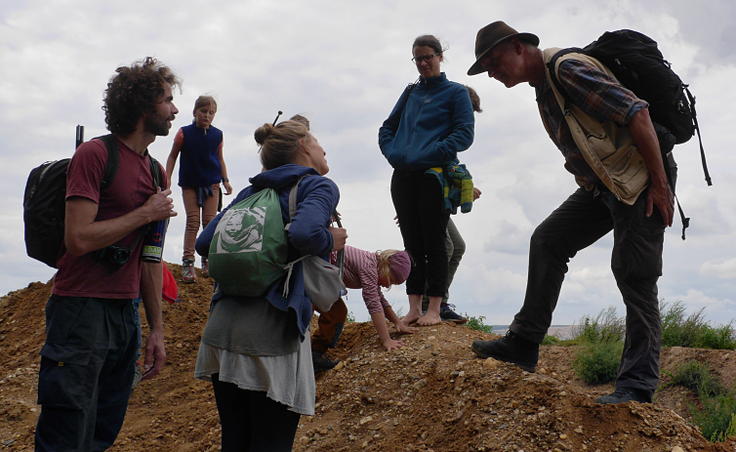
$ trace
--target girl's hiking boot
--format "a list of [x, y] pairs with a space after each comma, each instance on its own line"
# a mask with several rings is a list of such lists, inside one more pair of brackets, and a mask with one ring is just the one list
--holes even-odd
[[479, 358], [486, 358], [491, 357], [497, 360], [514, 364], [527, 372], [535, 372], [536, 365], [538, 361], [539, 351], [539, 345], [523, 338], [509, 330], [505, 336], [500, 339], [492, 341], [474, 341], [472, 344], [472, 349]]
[[446, 321], [452, 322], [458, 324], [465, 324], [468, 319], [456, 313], [453, 309], [456, 306], [446, 303], [442, 303], [440, 307], [440, 316], [441, 320]]
[[194, 268], [194, 261], [192, 260], [184, 259], [182, 265], [182, 281], [186, 283], [192, 283], [196, 281], [196, 274]]
[[209, 276], [208, 263], [208, 259], [206, 258], [202, 258], [202, 265], [201, 269], [202, 275], [203, 277], [208, 278]]

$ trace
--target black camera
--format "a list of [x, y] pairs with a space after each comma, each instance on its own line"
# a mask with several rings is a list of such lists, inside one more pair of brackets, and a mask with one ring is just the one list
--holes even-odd
[[130, 249], [115, 245], [111, 245], [95, 252], [95, 256], [98, 261], [106, 264], [114, 270], [117, 270], [127, 263], [130, 258], [131, 253]]

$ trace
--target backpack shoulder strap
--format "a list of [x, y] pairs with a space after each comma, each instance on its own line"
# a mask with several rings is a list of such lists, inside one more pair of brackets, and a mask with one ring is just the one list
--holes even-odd
[[107, 149], [108, 156], [101, 185], [101, 189], [104, 189], [110, 186], [115, 177], [119, 162], [119, 147], [117, 139], [111, 134], [98, 137], [105, 145]]

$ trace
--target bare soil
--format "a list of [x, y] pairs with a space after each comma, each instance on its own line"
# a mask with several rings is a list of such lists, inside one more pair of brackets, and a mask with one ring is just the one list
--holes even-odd
[[[342, 360], [336, 368], [317, 377], [317, 415], [301, 419], [294, 450], [299, 451], [601, 451], [736, 451], [736, 439], [716, 444], [708, 442], [689, 421], [689, 408], [696, 401], [687, 389], [666, 386], [667, 374], [683, 362], [695, 359], [709, 364], [723, 384], [733, 386], [736, 373], [736, 352], [673, 347], [662, 351], [663, 384], [653, 404], [629, 403], [610, 407], [593, 403], [596, 396], [612, 391], [611, 385], [589, 386], [577, 378], [571, 368], [575, 347], [543, 346], [537, 373], [529, 373], [499, 361], [476, 359], [469, 347], [472, 340], [493, 338], [487, 334], [447, 323], [422, 329], [416, 334], [403, 337], [406, 347], [390, 353], [382, 351], [371, 323], [349, 323], [331, 357]], [[135, 387], [123, 429], [111, 451], [219, 451], [219, 423], [209, 383], [193, 379], [193, 369], [201, 331], [206, 321], [212, 282], [201, 277], [196, 284], [179, 284], [181, 302], [163, 305], [168, 363], [162, 374]], [[35, 402], [39, 354], [44, 337], [44, 308], [51, 286], [37, 281], [0, 299], [0, 450], [33, 451], [33, 433], [39, 409]], [[168, 264], [175, 276], [180, 277], [180, 266]]]

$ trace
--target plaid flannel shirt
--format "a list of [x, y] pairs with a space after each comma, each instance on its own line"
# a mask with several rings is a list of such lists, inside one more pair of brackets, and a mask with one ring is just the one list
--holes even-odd
[[[601, 122], [611, 121], [622, 127], [627, 126], [634, 114], [640, 110], [648, 107], [648, 103], [623, 86], [616, 80], [591, 65], [574, 59], [561, 62], [558, 71], [558, 82], [567, 101], [573, 103], [587, 114]], [[536, 88], [537, 101], [543, 122], [552, 140], [562, 153], [566, 161], [565, 168], [588, 184], [598, 184], [599, 180], [582, 156], [574, 140], [551, 88], [545, 78], [544, 86]]]

